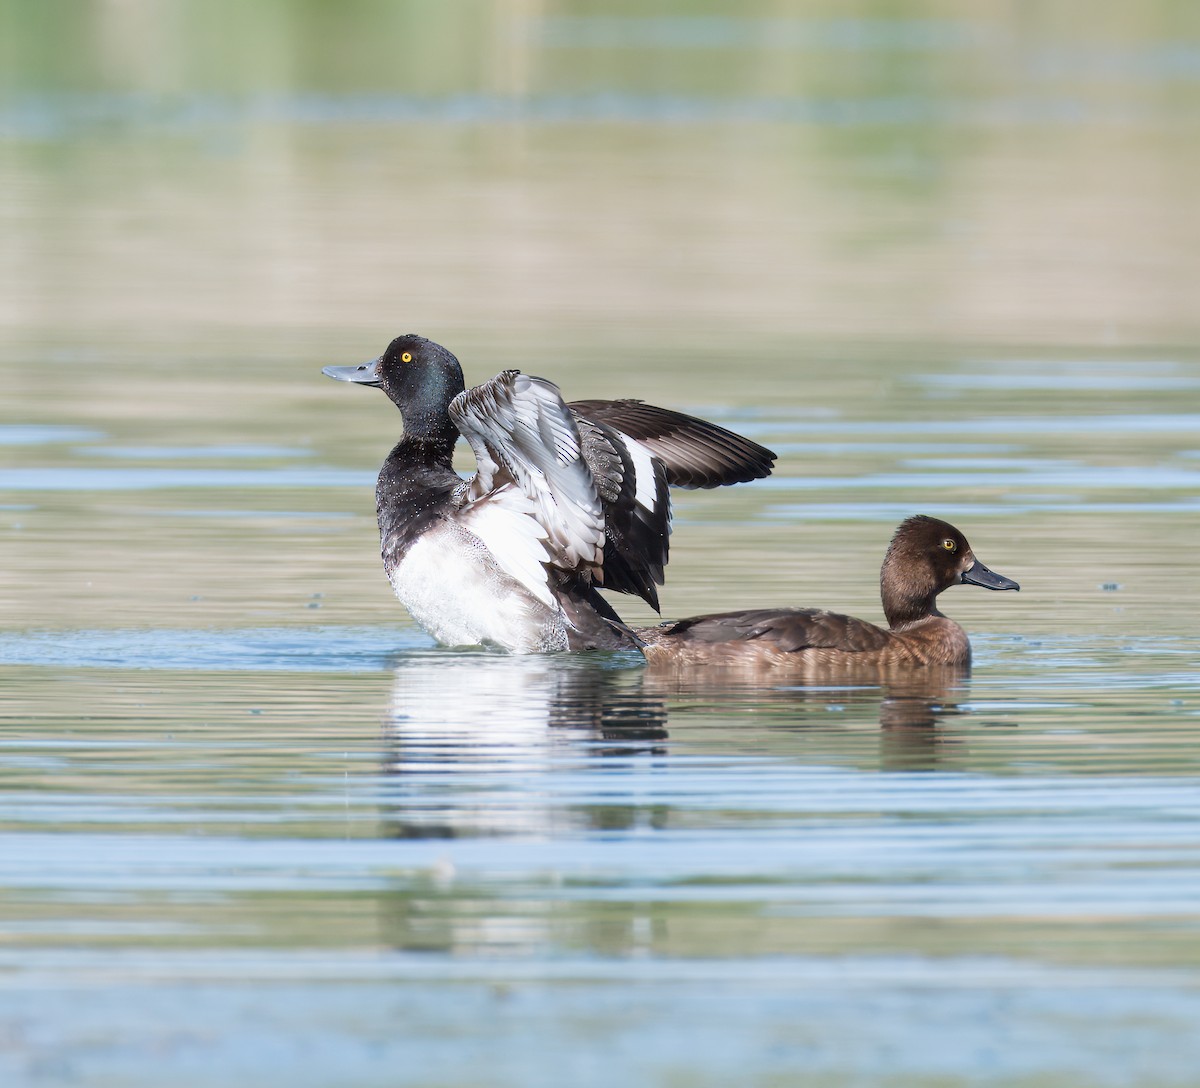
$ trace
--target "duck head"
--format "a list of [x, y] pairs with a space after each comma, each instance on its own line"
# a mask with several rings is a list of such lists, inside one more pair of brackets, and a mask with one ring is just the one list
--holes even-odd
[[453, 431], [447, 412], [451, 400], [465, 388], [462, 370], [457, 358], [441, 345], [415, 334], [405, 334], [394, 339], [379, 358], [356, 366], [326, 366], [321, 372], [334, 379], [382, 389], [401, 412], [406, 435], [417, 438], [442, 438], [449, 427]]
[[924, 515], [917, 515], [902, 522], [895, 532], [885, 556], [881, 572], [881, 590], [885, 615], [892, 628], [901, 627], [937, 613], [934, 599], [944, 590], [955, 584], [966, 583], [993, 590], [1019, 590], [1019, 583], [989, 569], [977, 559], [964, 535], [949, 523]]

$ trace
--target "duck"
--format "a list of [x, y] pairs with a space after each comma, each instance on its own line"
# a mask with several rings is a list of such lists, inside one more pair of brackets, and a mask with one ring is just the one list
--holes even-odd
[[[403, 435], [384, 461], [377, 480], [376, 503], [383, 567], [395, 594], [416, 622], [439, 643], [451, 646], [481, 645], [514, 653], [640, 649], [640, 641], [598, 589], [636, 595], [659, 611], [656, 586], [663, 585], [671, 522], [669, 487], [708, 488], [760, 479], [771, 472], [776, 454], [757, 443], [708, 421], [631, 399], [565, 401], [555, 383], [511, 368], [468, 390], [458, 358], [447, 348], [415, 333], [395, 337], [380, 357], [357, 366], [324, 366], [326, 377], [381, 389], [402, 414]], [[478, 467], [466, 480], [452, 468], [453, 452], [460, 436], [468, 442]]]
[[831, 674], [890, 672], [940, 666], [961, 669], [970, 667], [971, 649], [965, 629], [937, 609], [937, 597], [952, 585], [969, 584], [996, 591], [1019, 590], [1019, 583], [986, 567], [976, 556], [963, 533], [948, 522], [926, 515], [914, 515], [900, 523], [887, 548], [879, 577], [886, 628], [855, 617], [813, 608], [759, 608], [702, 615], [637, 630], [646, 660], [653, 666], [727, 665], [786, 671], [790, 674], [815, 678]]

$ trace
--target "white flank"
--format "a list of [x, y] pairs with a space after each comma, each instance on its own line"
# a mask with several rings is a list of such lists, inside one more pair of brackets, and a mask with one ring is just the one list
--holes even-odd
[[440, 533], [428, 533], [416, 541], [390, 575], [394, 592], [416, 621], [439, 642], [448, 645], [495, 645], [516, 653], [534, 653], [567, 649], [567, 635], [560, 608], [549, 609], [532, 595], [528, 587], [490, 563], [482, 541], [471, 533], [458, 529]]
[[617, 431], [634, 462], [636, 488], [635, 501], [647, 511], [655, 511], [657, 496], [653, 460], [653, 456], [647, 448], [623, 432]]

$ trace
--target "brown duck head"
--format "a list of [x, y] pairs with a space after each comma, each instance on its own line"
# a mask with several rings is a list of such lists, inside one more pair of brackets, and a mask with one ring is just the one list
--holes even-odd
[[965, 536], [949, 523], [924, 515], [907, 518], [897, 529], [886, 552], [881, 571], [881, 592], [885, 616], [893, 629], [907, 626], [938, 613], [935, 602], [939, 593], [957, 583], [968, 583], [994, 590], [1020, 590], [1018, 583], [989, 569], [976, 558]]

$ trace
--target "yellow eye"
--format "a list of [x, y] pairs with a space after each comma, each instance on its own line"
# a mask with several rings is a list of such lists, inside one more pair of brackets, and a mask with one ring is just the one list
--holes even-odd
[[408, 352], [404, 352], [401, 357], [402, 361], [406, 363], [412, 361], [412, 355]]
[[954, 552], [957, 547], [955, 540], [951, 538], [944, 538], [941, 543], [942, 548], [950, 552]]

